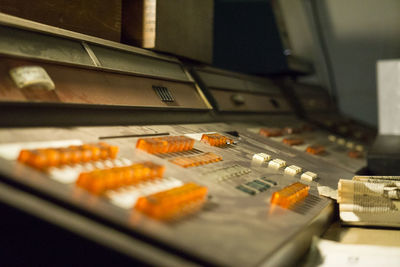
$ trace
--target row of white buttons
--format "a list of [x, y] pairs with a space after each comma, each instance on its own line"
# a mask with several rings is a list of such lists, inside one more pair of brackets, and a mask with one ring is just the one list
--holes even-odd
[[361, 152], [365, 149], [364, 148], [362, 145], [357, 145], [353, 142], [351, 141], [347, 141], [343, 138], [338, 138], [337, 136], [333, 135], [329, 135], [328, 138], [329, 141], [334, 142], [335, 142], [340, 145], [343, 146], [345, 145], [347, 148], [351, 149], [355, 148], [354, 149]]
[[[286, 166], [286, 161], [285, 161], [281, 159], [274, 159], [270, 161], [271, 157], [270, 155], [263, 153], [256, 153], [258, 154], [254, 154], [252, 159], [252, 163], [256, 165], [260, 165], [265, 162], [269, 161], [268, 166], [268, 167], [276, 169], [278, 169], [282, 168]], [[286, 167], [284, 171], [285, 173], [293, 176], [298, 174], [302, 172], [303, 169], [300, 167], [295, 165], [291, 165], [287, 167]], [[317, 174], [309, 171], [307, 171], [302, 174], [300, 178], [303, 180], [307, 181], [311, 181], [315, 180], [318, 176]]]

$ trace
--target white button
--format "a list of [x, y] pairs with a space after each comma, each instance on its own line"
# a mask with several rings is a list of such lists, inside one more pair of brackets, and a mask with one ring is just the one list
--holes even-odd
[[261, 164], [270, 160], [271, 156], [267, 154], [263, 153], [256, 153], [258, 154], [254, 154], [252, 158], [252, 163], [258, 164], [262, 165]]
[[350, 141], [349, 140], [346, 144], [346, 147], [350, 149], [352, 149], [354, 147], [354, 143]]
[[286, 167], [284, 171], [286, 174], [293, 175], [293, 176], [301, 172], [302, 170], [302, 168], [298, 166], [294, 165], [292, 165], [287, 167]]
[[328, 138], [329, 141], [334, 142], [338, 139], [337, 138], [335, 135], [329, 135]]
[[355, 145], [355, 150], [356, 150], [360, 152], [362, 152], [364, 149], [365, 148], [361, 145], [357, 145], [356, 147]]
[[286, 161], [285, 161], [281, 159], [275, 159], [271, 161], [270, 161], [268, 166], [275, 169], [278, 169], [286, 166]]
[[337, 143], [340, 145], [345, 145], [346, 141], [344, 138], [339, 138], [338, 140], [337, 138]]
[[309, 181], [314, 181], [318, 176], [317, 174], [309, 171], [306, 172], [301, 175], [301, 180], [307, 181], [311, 182]]

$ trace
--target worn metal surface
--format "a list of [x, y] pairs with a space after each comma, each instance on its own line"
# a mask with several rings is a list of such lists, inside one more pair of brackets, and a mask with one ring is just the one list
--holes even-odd
[[[307, 248], [312, 234], [320, 234], [331, 219], [332, 213], [330, 201], [317, 196], [316, 183], [333, 186], [339, 178], [351, 178], [353, 173], [298, 151], [252, 133], [248, 129], [252, 125], [232, 126], [222, 123], [210, 124], [142, 126], [49, 128], [4, 129], [0, 131], [1, 143], [25, 142], [70, 139], [78, 139], [84, 142], [95, 142], [107, 136], [121, 136], [121, 138], [104, 139], [109, 143], [120, 146], [120, 156], [136, 161], [149, 160], [167, 166], [165, 177], [174, 177], [182, 181], [193, 181], [208, 186], [210, 198], [204, 209], [192, 217], [173, 224], [158, 223], [130, 210], [124, 210], [114, 206], [105, 199], [94, 197], [72, 185], [63, 185], [38, 172], [14, 162], [1, 160], [0, 171], [15, 182], [24, 184], [44, 194], [60, 200], [92, 214], [137, 235], [156, 240], [157, 244], [170, 247], [171, 251], [177, 251], [200, 261], [219, 265], [242, 266], [273, 265], [287, 263], [288, 257], [293, 260]], [[134, 149], [137, 138], [122, 137], [133, 134], [166, 133], [176, 135], [214, 131], [222, 133], [235, 129], [242, 135], [240, 139], [235, 138], [238, 143], [227, 148], [212, 147], [196, 141], [195, 148], [205, 152], [213, 152], [223, 157], [224, 161], [189, 169], [182, 168], [156, 156]], [[319, 200], [303, 214], [278, 207], [272, 207], [269, 203], [269, 198], [273, 192], [300, 179], [285, 174], [280, 170], [274, 170], [265, 166], [252, 167], [250, 163], [252, 155], [261, 152], [268, 153], [274, 158], [286, 160], [288, 165], [294, 164], [319, 174], [319, 181], [310, 183], [312, 197]], [[234, 188], [239, 184], [259, 178], [264, 176], [276, 181], [278, 185], [254, 196], [248, 195]], [[250, 173], [219, 182], [210, 174], [233, 165], [238, 165], [252, 169]], [[285, 247], [283, 256], [278, 252]], [[279, 254], [278, 258], [273, 257]]]

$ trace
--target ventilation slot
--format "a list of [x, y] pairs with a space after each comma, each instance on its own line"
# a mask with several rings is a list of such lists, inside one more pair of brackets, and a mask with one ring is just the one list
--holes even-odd
[[161, 86], [152, 86], [154, 90], [161, 100], [161, 101], [166, 102], [174, 102], [175, 100], [172, 95], [169, 91], [168, 88]]
[[308, 195], [305, 199], [291, 206], [289, 209], [295, 212], [300, 214], [305, 215], [318, 204], [321, 200], [319, 197], [312, 195]]

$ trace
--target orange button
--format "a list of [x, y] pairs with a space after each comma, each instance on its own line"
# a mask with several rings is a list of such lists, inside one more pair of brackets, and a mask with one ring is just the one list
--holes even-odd
[[147, 138], [142, 138], [137, 141], [136, 148], [140, 149], [152, 154], [160, 154], [178, 152], [192, 150], [194, 145], [195, 140], [185, 136], [165, 136], [167, 137]]
[[310, 154], [316, 155], [320, 155], [324, 153], [325, 151], [325, 147], [320, 145], [312, 145], [308, 147], [307, 146], [306, 152]]
[[108, 190], [114, 190], [120, 187], [132, 185], [148, 181], [154, 179], [161, 179], [163, 175], [165, 168], [164, 166], [158, 165], [151, 162], [142, 162], [144, 163], [139, 163], [128, 166], [109, 168], [111, 169], [96, 170], [88, 172], [84, 172], [79, 175], [76, 185], [94, 194], [101, 194]]
[[207, 164], [215, 162], [222, 161], [222, 157], [210, 152], [206, 153], [194, 156], [185, 156], [179, 157], [169, 160], [170, 162], [185, 168], [193, 167]]
[[139, 211], [154, 219], [165, 221], [175, 220], [184, 216], [190, 214], [199, 210], [206, 200], [207, 192], [208, 191], [206, 187], [198, 185], [194, 183], [188, 183], [178, 187], [147, 196], [138, 198], [134, 208]]
[[213, 133], [215, 134], [203, 134], [201, 140], [203, 142], [208, 144], [212, 146], [220, 146], [218, 147], [225, 146], [231, 144], [233, 144], [234, 140], [232, 139], [217, 133]]
[[359, 151], [355, 150], [351, 150], [348, 152], [348, 156], [351, 158], [361, 158], [363, 157], [363, 153]]
[[304, 140], [299, 138], [285, 138], [281, 141], [284, 143], [288, 145], [293, 146], [300, 145], [304, 143]]
[[105, 143], [99, 143], [97, 144], [86, 144], [79, 146], [73, 146], [58, 148], [50, 148], [26, 150], [21, 150], [18, 159], [19, 162], [26, 164], [37, 169], [44, 170], [50, 167], [59, 167], [63, 165], [83, 163], [85, 162], [111, 158], [112, 159], [116, 157], [119, 149], [117, 146], [112, 146]]
[[270, 137], [276, 137], [284, 135], [282, 129], [278, 128], [262, 128], [261, 130], [260, 128], [259, 134], [263, 136]]
[[278, 191], [274, 192], [271, 198], [271, 204], [279, 205], [280, 206], [284, 208], [287, 208], [294, 204], [295, 204], [303, 199], [308, 195], [310, 187], [301, 183], [297, 182], [296, 182]]
[[302, 129], [301, 128], [293, 127], [286, 127], [283, 129], [283, 133], [286, 134], [294, 134], [301, 133]]

